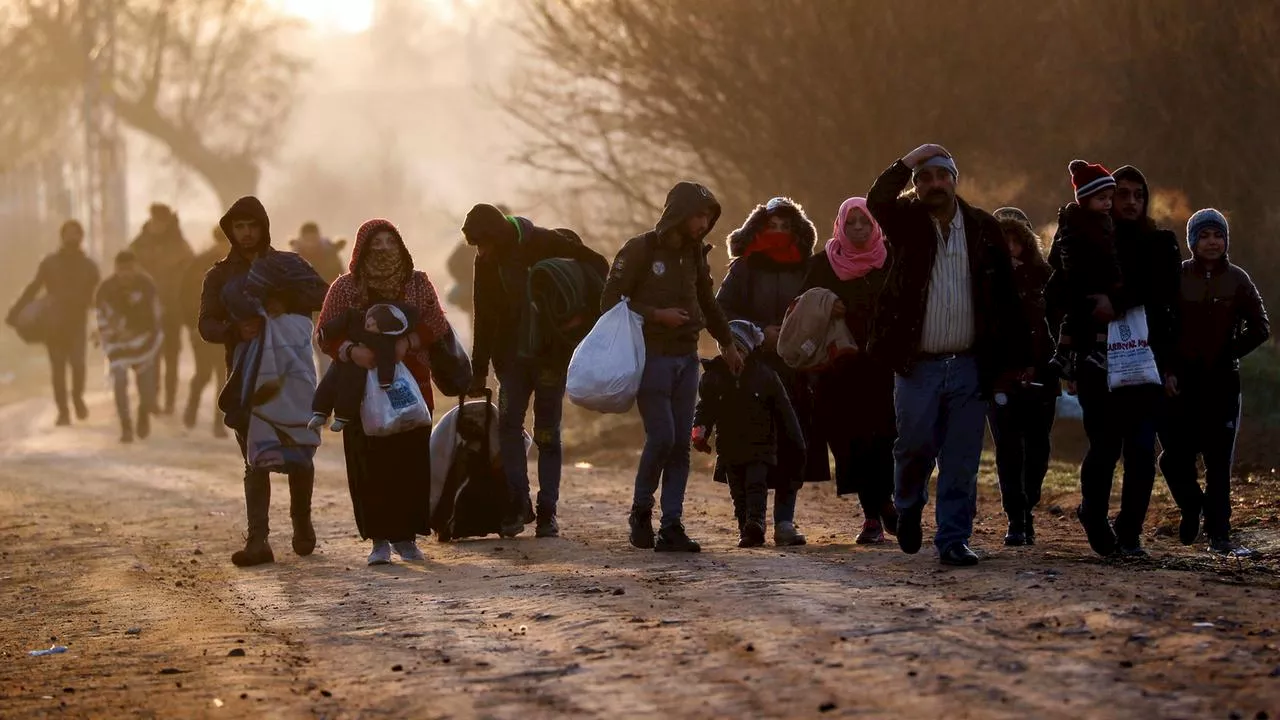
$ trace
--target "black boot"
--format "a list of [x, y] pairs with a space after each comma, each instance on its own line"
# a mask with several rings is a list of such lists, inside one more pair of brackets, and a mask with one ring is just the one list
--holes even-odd
[[236, 566], [247, 567], [274, 562], [274, 556], [267, 539], [269, 531], [270, 478], [268, 473], [246, 469], [244, 481], [248, 535], [244, 549], [232, 554], [232, 561]]
[[547, 539], [560, 537], [560, 533], [555, 508], [539, 507], [537, 513], [535, 533], [535, 537]]
[[1004, 541], [1005, 546], [1016, 547], [1027, 545], [1025, 522], [1025, 513], [1021, 511], [1016, 511], [1009, 514], [1009, 522], [1007, 531]]
[[316, 536], [311, 517], [311, 505], [314, 483], [314, 467], [289, 473], [290, 503], [290, 512], [293, 530], [292, 547], [295, 553], [300, 556], [308, 556], [314, 551], [316, 544]]
[[513, 498], [510, 503], [508, 511], [502, 522], [499, 534], [504, 538], [514, 538], [523, 533], [527, 525], [535, 522], [536, 517], [531, 500], [527, 494]]
[[740, 478], [732, 475], [726, 480], [730, 490], [731, 498], [733, 505], [737, 528], [741, 536], [744, 530], [746, 522], [746, 508], [745, 491]]
[[1030, 509], [1025, 512], [1025, 524], [1024, 531], [1025, 543], [1027, 546], [1031, 546], [1035, 544], [1034, 516]]
[[[658, 535], [654, 548], [658, 552], [675, 552], [698, 553], [702, 550], [700, 544], [689, 538], [682, 524], [677, 524], [661, 529]], [[763, 527], [761, 533], [761, 541], [763, 544]]]
[[641, 549], [653, 549], [655, 545], [655, 535], [652, 520], [652, 511], [633, 507], [629, 516], [630, 535], [629, 540], [632, 546]]
[[1106, 557], [1113, 555], [1117, 549], [1117, 541], [1115, 533], [1105, 515], [1099, 516], [1086, 516], [1083, 505], [1077, 508], [1077, 517], [1085, 531], [1090, 546], [1099, 556]]
[[758, 547], [764, 545], [766, 532], [767, 486], [762, 485], [758, 487], [753, 485], [745, 488], [745, 521], [741, 536], [739, 547]]

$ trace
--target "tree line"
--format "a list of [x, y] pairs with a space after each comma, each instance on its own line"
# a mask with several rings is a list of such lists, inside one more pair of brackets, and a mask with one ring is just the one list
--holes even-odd
[[531, 135], [521, 160], [568, 183], [572, 200], [609, 237], [652, 220], [674, 178], [703, 177], [721, 196], [729, 223], [769, 196], [788, 193], [806, 204], [824, 232], [845, 196], [864, 193], [876, 175], [895, 158], [922, 142], [941, 142], [959, 158], [963, 194], [988, 207], [1017, 204], [1046, 226], [1071, 196], [1066, 164], [1073, 158], [1142, 168], [1157, 191], [1154, 212], [1176, 230], [1195, 208], [1212, 205], [1226, 211], [1232, 221], [1233, 255], [1251, 269], [1274, 308], [1280, 298], [1280, 264], [1267, 262], [1280, 216], [1273, 199], [1280, 181], [1273, 159], [1280, 150], [1280, 103], [1280, 4], [1259, 0], [1163, 0], [1159, 3], [1088, 0], [957, 0], [947, 4], [926, 0], [533, 0], [518, 27], [535, 57], [505, 95], [506, 106]]

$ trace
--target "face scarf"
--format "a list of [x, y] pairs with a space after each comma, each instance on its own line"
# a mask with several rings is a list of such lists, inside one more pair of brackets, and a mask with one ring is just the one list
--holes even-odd
[[795, 237], [791, 232], [765, 229], [757, 233], [742, 255], [744, 259], [755, 254], [762, 254], [781, 264], [795, 264], [802, 261], [802, 256]]
[[404, 256], [399, 246], [385, 249], [366, 249], [361, 268], [361, 284], [365, 297], [376, 297], [389, 300], [397, 299], [403, 294], [406, 278]]
[[[834, 224], [833, 237], [826, 243], [826, 252], [831, 265], [837, 277], [843, 282], [862, 277], [874, 269], [883, 267], [887, 259], [887, 250], [882, 229], [868, 211], [865, 198], [855, 197], [846, 200], [842, 205]], [[845, 234], [845, 224], [851, 212], [862, 212], [872, 223], [872, 234], [862, 246], [855, 245]]]

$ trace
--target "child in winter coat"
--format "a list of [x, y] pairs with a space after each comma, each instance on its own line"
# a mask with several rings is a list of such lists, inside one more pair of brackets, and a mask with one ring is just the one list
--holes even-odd
[[1093, 319], [1093, 301], [1080, 302], [1093, 296], [1117, 293], [1123, 284], [1115, 244], [1115, 231], [1111, 213], [1116, 182], [1106, 167], [1074, 159], [1069, 165], [1076, 201], [1065, 206], [1059, 213], [1059, 233], [1050, 259], [1058, 278], [1054, 284], [1065, 297], [1070, 298], [1058, 335], [1057, 350], [1049, 365], [1064, 379], [1073, 380], [1078, 364], [1093, 370], [1106, 371], [1107, 326]]
[[[379, 386], [384, 390], [390, 389], [394, 381], [397, 363], [396, 345], [415, 325], [416, 319], [412, 310], [404, 306], [388, 303], [377, 303], [363, 311], [351, 311], [321, 326], [319, 333], [322, 344], [326, 335], [341, 335], [372, 350], [376, 358]], [[313, 402], [313, 416], [308, 425], [312, 430], [319, 430], [331, 413], [336, 417], [330, 429], [337, 433], [358, 416], [365, 391], [369, 371], [353, 363], [331, 363], [317, 387]]]
[[701, 378], [692, 439], [695, 449], [709, 454], [712, 431], [716, 432], [717, 478], [724, 474], [729, 485], [740, 532], [739, 548], [756, 547], [764, 544], [768, 486], [772, 469], [778, 465], [780, 455], [790, 462], [804, 462], [805, 440], [795, 412], [781, 379], [758, 352], [764, 340], [763, 332], [749, 321], [735, 320], [729, 324], [735, 344], [745, 360], [741, 373], [735, 377], [722, 357], [703, 362], [704, 372]]

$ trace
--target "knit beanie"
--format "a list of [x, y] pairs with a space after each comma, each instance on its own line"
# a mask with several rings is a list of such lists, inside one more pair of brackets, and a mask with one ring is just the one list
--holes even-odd
[[1198, 242], [1201, 230], [1208, 228], [1218, 228], [1224, 236], [1224, 251], [1229, 245], [1229, 229], [1228, 222], [1224, 215], [1216, 209], [1207, 208], [1198, 211], [1191, 216], [1187, 224], [1187, 243], [1190, 250], [1194, 253]]
[[913, 179], [923, 168], [930, 167], [940, 167], [944, 168], [950, 172], [954, 179], [958, 181], [958, 168], [953, 158], [945, 155], [937, 155], [930, 158], [917, 166], [913, 171]]
[[1109, 171], [1100, 164], [1093, 164], [1078, 159], [1070, 162], [1068, 167], [1077, 202], [1081, 202], [1086, 198], [1105, 189], [1116, 187], [1116, 181]]
[[1023, 225], [1035, 235], [1035, 228], [1027, 215], [1021, 209], [1014, 207], [1003, 207], [996, 210], [993, 214], [997, 220], [1009, 220], [1017, 222]]
[[764, 334], [755, 324], [745, 320], [734, 320], [729, 323], [734, 342], [746, 350], [748, 354], [758, 348], [764, 341]]
[[468, 213], [461, 229], [468, 244], [477, 245], [495, 242], [509, 237], [515, 230], [511, 223], [503, 212], [493, 205], [481, 203], [474, 206]]

